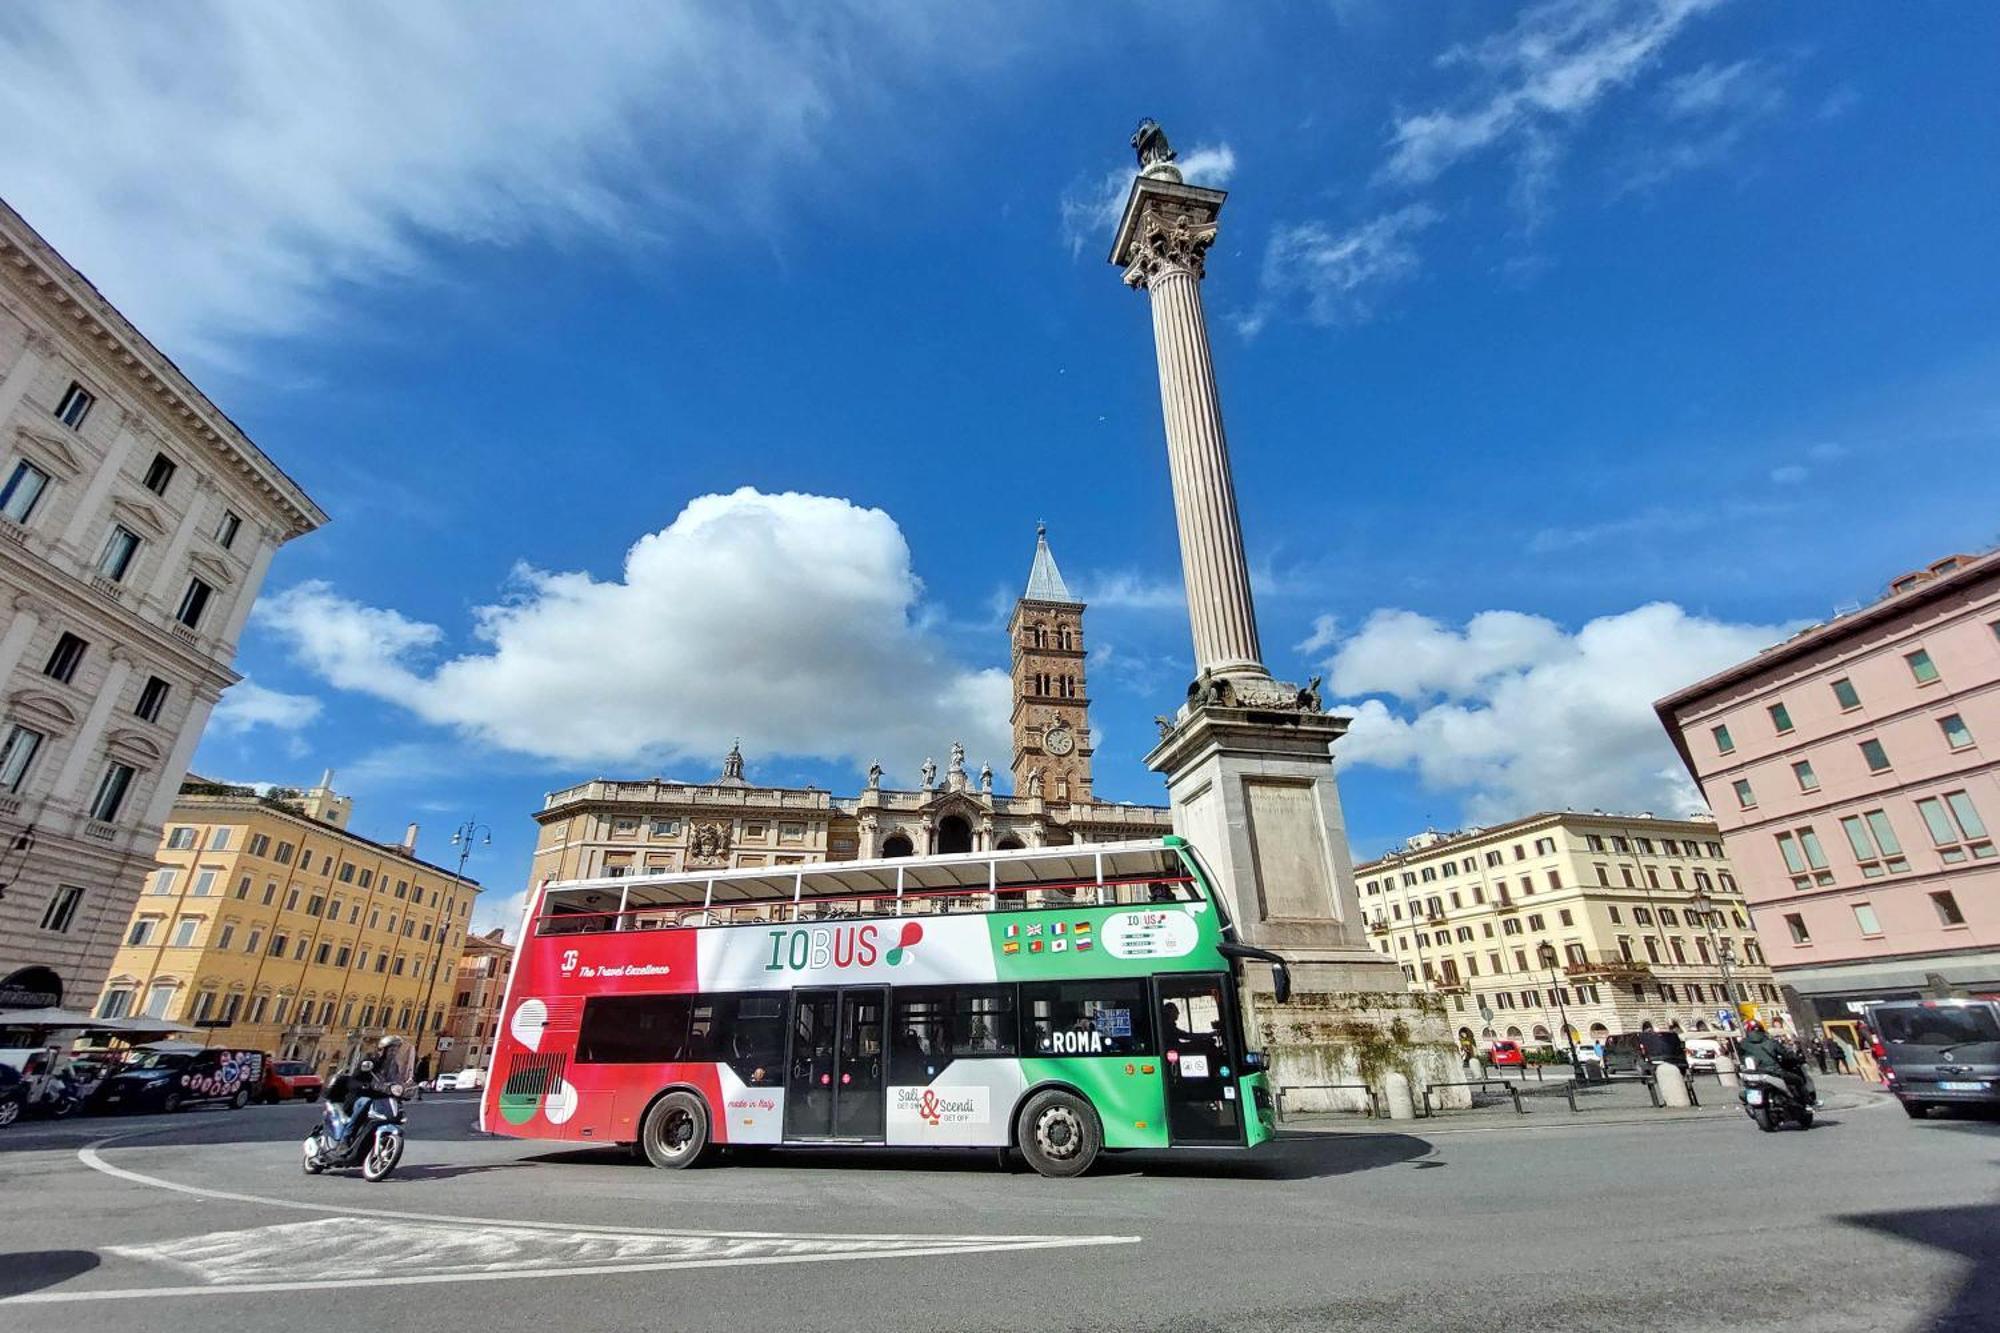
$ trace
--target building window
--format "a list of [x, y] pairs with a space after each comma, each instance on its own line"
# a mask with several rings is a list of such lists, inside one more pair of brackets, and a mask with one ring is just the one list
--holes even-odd
[[652, 837], [666, 837], [679, 835], [680, 823], [675, 819], [668, 819], [656, 818], [651, 821], [650, 832]]
[[0, 789], [18, 791], [26, 777], [45, 737], [33, 729], [17, 724], [10, 728], [4, 746], [0, 746]]
[[116, 583], [123, 581], [141, 544], [140, 538], [122, 525], [114, 524], [95, 568], [98, 575]]
[[67, 933], [75, 919], [85, 891], [81, 886], [64, 885], [58, 887], [46, 906], [41, 922], [41, 930], [59, 933]]
[[99, 1018], [121, 1018], [130, 1014], [134, 992], [128, 989], [117, 989], [106, 992], [98, 1011]]
[[1793, 944], [1810, 944], [1811, 937], [1800, 914], [1786, 914], [1783, 919], [1789, 932]]
[[1990, 859], [1996, 854], [1986, 828], [1966, 792], [1959, 791], [1920, 800], [1916, 804], [1944, 864], [1958, 864], [1970, 859]]
[[140, 917], [135, 920], [127, 935], [126, 944], [130, 946], [143, 946], [150, 943], [154, 932], [161, 919], [157, 917]]
[[248, 843], [247, 850], [249, 854], [256, 857], [263, 858], [267, 856], [270, 848], [270, 841], [269, 836], [259, 833], [251, 836]]
[[145, 721], [158, 723], [170, 692], [169, 682], [157, 676], [150, 676], [141, 691], [134, 715]]
[[1950, 749], [1955, 750], [1968, 748], [1973, 745], [1974, 740], [1961, 715], [1952, 714], [1939, 719], [1939, 725]]
[[1782, 832], [1775, 835], [1780, 850], [1795, 889], [1830, 885], [1834, 878], [1829, 869], [1823, 848], [1813, 828], [1807, 825], [1790, 832]]
[[1535, 845], [1536, 854], [1553, 854], [1556, 850], [1556, 844], [1553, 838], [1544, 837], [1536, 840]]
[[1775, 730], [1779, 735], [1791, 732], [1794, 728], [1785, 705], [1781, 702], [1769, 706], [1768, 711]]
[[54, 413], [55, 418], [71, 429], [80, 429], [95, 401], [95, 397], [77, 382], [72, 381], [63, 395]]
[[1879, 740], [1871, 738], [1860, 742], [1859, 747], [1865, 762], [1871, 772], [1885, 771], [1891, 766], [1889, 758]]
[[115, 820], [122, 806], [136, 772], [131, 766], [112, 761], [107, 767], [99, 783], [90, 808], [90, 817], [94, 820], [107, 823]]
[[1920, 684], [1932, 683], [1939, 679], [1939, 673], [1926, 650], [1919, 649], [1904, 655], [1904, 659], [1908, 665], [1916, 682]]
[[1740, 808], [1747, 809], [1756, 807], [1757, 802], [1752, 788], [1748, 779], [1737, 779], [1731, 784]]
[[175, 615], [179, 622], [191, 629], [198, 628], [202, 617], [213, 593], [213, 589], [204, 581], [197, 577], [191, 579]]
[[190, 826], [177, 826], [169, 830], [166, 847], [171, 850], [183, 850], [195, 848], [198, 840], [198, 830]]
[[215, 947], [219, 950], [225, 950], [230, 947], [234, 939], [235, 927], [234, 923], [225, 923], [222, 928], [216, 941]]
[[241, 527], [241, 517], [232, 511], [225, 510], [219, 522], [214, 535], [215, 541], [225, 549], [231, 549]]
[[50, 479], [46, 472], [26, 461], [19, 461], [15, 466], [4, 486], [0, 488], [0, 515], [18, 524], [25, 524], [45, 491]]
[[177, 920], [172, 942], [173, 947], [191, 947], [195, 942], [195, 938], [201, 923], [201, 917], [183, 916]]
[[1872, 810], [1861, 815], [1842, 817], [1841, 824], [1865, 878], [1878, 878], [1887, 873], [1901, 873], [1909, 871], [1909, 862], [1902, 856], [1899, 842], [1884, 810]]
[[232, 828], [228, 826], [219, 826], [211, 829], [209, 840], [209, 849], [215, 851], [225, 851], [229, 848], [232, 836]]
[[280, 841], [277, 846], [273, 859], [280, 864], [291, 864], [295, 851], [294, 845], [288, 842]]
[[1831, 682], [1831, 689], [1841, 710], [1846, 711], [1860, 708], [1861, 702], [1857, 692], [1849, 679], [1843, 678]]
[[[1718, 753], [1723, 754], [1733, 753], [1735, 747], [1727, 725], [1716, 725], [1711, 730]], [[1592, 842], [1598, 844], [1592, 850], [1602, 850], [1601, 840], [1593, 837]]]
[[1951, 891], [1937, 891], [1929, 894], [1929, 898], [1942, 926], [1947, 928], [1965, 925], [1965, 919]]
[[213, 868], [202, 868], [197, 874], [191, 887], [191, 896], [211, 896], [219, 872]]
[[158, 495], [164, 496], [177, 470], [177, 466], [163, 453], [156, 453], [144, 477], [143, 483], [146, 488]]
[[1809, 761], [1801, 760], [1792, 763], [1791, 768], [1802, 792], [1811, 792], [1819, 789], [1819, 782]]
[[1852, 909], [1857, 925], [1863, 937], [1882, 935], [1882, 929], [1874, 909], [1868, 904], [1853, 904]]
[[71, 683], [87, 651], [88, 643], [73, 633], [64, 632], [60, 636], [44, 668], [44, 675], [64, 683]]

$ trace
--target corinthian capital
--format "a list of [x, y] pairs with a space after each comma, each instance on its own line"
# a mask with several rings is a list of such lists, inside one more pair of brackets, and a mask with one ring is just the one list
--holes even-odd
[[1213, 216], [1199, 217], [1183, 211], [1149, 208], [1138, 222], [1129, 260], [1124, 271], [1124, 282], [1136, 289], [1145, 289], [1161, 277], [1173, 272], [1186, 272], [1199, 281], [1203, 276], [1206, 252], [1217, 236], [1218, 228]]

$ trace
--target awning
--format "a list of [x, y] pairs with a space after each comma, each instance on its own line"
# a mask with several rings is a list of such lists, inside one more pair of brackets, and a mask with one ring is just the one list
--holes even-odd
[[17, 1027], [44, 1027], [62, 1029], [80, 1029], [113, 1033], [166, 1033], [180, 1030], [178, 1025], [159, 1020], [142, 1018], [102, 1018], [79, 1012], [53, 1007], [0, 1011], [0, 1028]]

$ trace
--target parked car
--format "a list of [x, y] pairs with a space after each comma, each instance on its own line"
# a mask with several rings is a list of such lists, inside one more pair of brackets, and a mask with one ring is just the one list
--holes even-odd
[[1686, 1040], [1685, 1045], [1687, 1067], [1690, 1072], [1714, 1072], [1726, 1058], [1725, 1043], [1716, 1037], [1697, 1036]]
[[162, 1043], [143, 1048], [97, 1088], [91, 1107], [101, 1112], [144, 1110], [173, 1112], [190, 1105], [219, 1102], [241, 1109], [262, 1086], [266, 1061], [263, 1052], [193, 1048], [188, 1043]]
[[1524, 1066], [1525, 1058], [1519, 1042], [1507, 1039], [1497, 1039], [1491, 1043], [1487, 1053], [1487, 1061], [1493, 1068], [1518, 1068]]
[[322, 1094], [323, 1082], [319, 1074], [307, 1063], [295, 1061], [277, 1061], [270, 1064], [263, 1080], [260, 1100], [271, 1105], [291, 1100], [316, 1101]]
[[28, 1100], [28, 1085], [20, 1072], [11, 1065], [0, 1064], [0, 1127], [11, 1125], [20, 1118], [24, 1111]]
[[485, 1071], [480, 1069], [472, 1068], [439, 1075], [433, 1085], [434, 1091], [473, 1091], [484, 1087]]
[[1911, 1118], [1922, 1118], [1934, 1107], [1953, 1105], [2000, 1106], [2000, 1002], [1984, 999], [1881, 1002], [1865, 1006], [1864, 1018], [1870, 1038], [1870, 1050], [1891, 1090]]

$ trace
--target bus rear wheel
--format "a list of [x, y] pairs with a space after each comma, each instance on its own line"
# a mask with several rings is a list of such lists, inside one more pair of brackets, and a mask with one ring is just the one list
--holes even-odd
[[655, 1167], [676, 1169], [690, 1166], [701, 1156], [708, 1143], [709, 1127], [707, 1110], [701, 1099], [688, 1091], [677, 1091], [668, 1094], [655, 1103], [647, 1113], [641, 1131], [640, 1146], [647, 1161]]
[[1024, 1158], [1040, 1175], [1057, 1178], [1074, 1177], [1089, 1169], [1102, 1149], [1103, 1135], [1097, 1116], [1087, 1102], [1071, 1093], [1052, 1089], [1035, 1095], [1024, 1108], [1017, 1124], [1017, 1138]]

